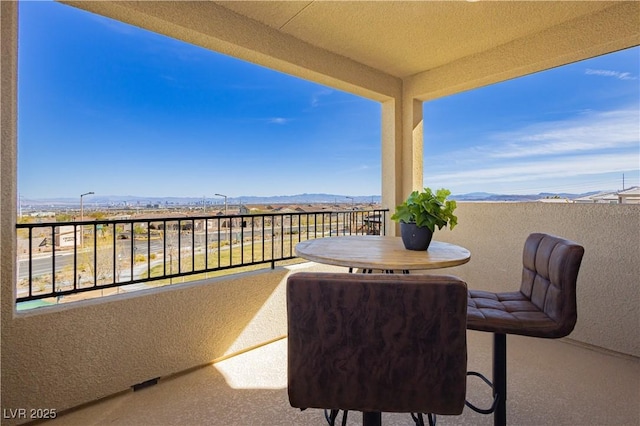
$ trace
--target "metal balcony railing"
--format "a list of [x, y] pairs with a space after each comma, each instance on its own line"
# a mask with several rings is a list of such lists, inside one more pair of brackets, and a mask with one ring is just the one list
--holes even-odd
[[17, 224], [18, 254], [17, 303], [72, 295], [87, 292], [144, 283], [171, 284], [174, 278], [268, 263], [273, 269], [276, 262], [295, 258], [294, 248], [296, 243], [304, 240], [339, 235], [386, 234], [385, 225], [387, 209], [359, 210], [185, 217], [175, 218], [129, 219]]

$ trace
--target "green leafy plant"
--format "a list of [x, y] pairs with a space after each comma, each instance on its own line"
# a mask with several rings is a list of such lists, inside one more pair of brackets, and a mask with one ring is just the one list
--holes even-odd
[[455, 200], [447, 200], [447, 197], [452, 193], [448, 190], [443, 188], [437, 190], [435, 195], [430, 188], [424, 188], [423, 192], [413, 191], [405, 201], [405, 202], [397, 206], [395, 212], [391, 217], [393, 221], [408, 223], [414, 223], [419, 227], [428, 227], [433, 233], [436, 226], [440, 229], [447, 226], [452, 230], [457, 224], [457, 216], [453, 213], [457, 206]]

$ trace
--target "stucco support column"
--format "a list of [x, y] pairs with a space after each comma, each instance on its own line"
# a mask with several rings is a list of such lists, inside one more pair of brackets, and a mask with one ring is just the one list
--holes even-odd
[[[382, 206], [389, 209], [392, 215], [396, 205], [400, 204], [408, 195], [411, 191], [422, 188], [423, 176], [423, 132], [422, 101], [411, 98], [398, 97], [382, 103]], [[389, 220], [386, 224], [387, 228], [387, 235], [398, 235], [398, 229], [395, 223]]]
[[9, 323], [13, 317], [15, 305], [15, 248], [16, 194], [16, 175], [17, 83], [17, 2], [2, 2], [0, 4], [0, 30], [1, 50], [0, 71], [1, 81], [0, 85], [1, 103], [0, 126], [1, 132], [0, 149], [0, 186], [1, 190], [0, 205], [0, 264], [2, 336], [4, 342], [5, 330], [9, 328]]
[[405, 95], [403, 98], [403, 133], [402, 144], [403, 148], [402, 187], [401, 202], [413, 191], [422, 189], [423, 183], [423, 145], [424, 141], [423, 126], [423, 102], [414, 98]]

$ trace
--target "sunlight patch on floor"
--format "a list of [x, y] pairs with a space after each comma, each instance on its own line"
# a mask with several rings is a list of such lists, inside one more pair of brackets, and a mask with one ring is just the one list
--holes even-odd
[[275, 342], [227, 359], [214, 364], [214, 367], [223, 375], [229, 387], [236, 389], [285, 389], [287, 386], [287, 372], [286, 355], [283, 359], [282, 353], [287, 354], [287, 339], [282, 339]]

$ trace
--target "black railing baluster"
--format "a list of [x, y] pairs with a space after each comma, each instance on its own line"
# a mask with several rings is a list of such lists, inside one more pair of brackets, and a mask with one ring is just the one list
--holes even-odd
[[130, 226], [130, 233], [131, 237], [130, 242], [131, 240], [130, 249], [130, 281], [134, 279], [134, 274], [135, 252], [135, 240], [136, 236], [133, 221]]
[[[271, 215], [271, 246], [272, 248], [271, 253], [271, 257], [272, 263], [274, 260], [275, 256], [274, 252], [275, 248], [275, 216]], [[273, 263], [271, 264], [274, 265]]]
[[29, 239], [28, 250], [28, 269], [29, 273], [28, 277], [28, 293], [29, 297], [33, 296], [32, 292], [33, 286], [33, 263], [32, 265], [33, 257], [33, 250], [32, 246], [33, 236], [33, 228], [30, 227], [28, 230]]
[[[117, 230], [117, 226], [118, 225], [114, 224], [113, 229], [114, 227], [112, 240], [113, 244], [112, 246], [113, 248], [113, 275], [114, 283], [117, 283], [119, 281], [119, 277], [117, 275], [117, 266], [118, 268], [117, 259], [117, 242], [116, 238]], [[98, 268], [94, 267], [96, 277], [94, 280], [94, 284], [97, 284], [97, 269]], [[97, 265], [97, 257], [94, 262], [94, 266]], [[97, 250], [94, 250], [94, 257], [97, 252]]]
[[150, 278], [151, 264], [151, 223], [149, 220], [147, 223], [147, 278]]
[[163, 271], [162, 275], [166, 278], [166, 270], [167, 240], [167, 226], [166, 228], [167, 221], [163, 219], [162, 227], [163, 249]]
[[220, 218], [218, 218], [218, 222], [217, 226], [218, 230], [217, 235], [218, 239], [217, 244], [218, 249], [217, 250], [218, 258], [217, 265], [218, 269], [220, 267], [221, 259], [221, 246], [220, 248], [221, 242], [221, 233]]
[[192, 265], [191, 270], [195, 272], [195, 221], [193, 218], [191, 221], [191, 255]]
[[205, 270], [209, 270], [208, 256], [209, 252], [208, 247], [208, 219], [204, 219], [204, 230], [205, 234], [204, 239], [204, 246], [205, 258], [204, 260]]
[[317, 238], [317, 213], [314, 213], [314, 239]]
[[255, 223], [252, 217], [251, 220], [251, 262], [255, 262], [255, 252], [254, 254], [255, 246]]
[[77, 258], [78, 254], [77, 251], [78, 243], [77, 239], [78, 233], [78, 229], [76, 224], [74, 224], [73, 227], [74, 236], [73, 237], [74, 242], [73, 257], [73, 269], [74, 273], [73, 282], [73, 288], [75, 289], [77, 288], [78, 264]]
[[293, 216], [291, 213], [289, 216], [289, 253], [290, 255], [293, 254]]
[[178, 270], [178, 274], [182, 273], [181, 259], [182, 257], [182, 246], [181, 242], [182, 232], [182, 222], [179, 218], [178, 221]]
[[262, 219], [262, 228], [261, 232], [262, 242], [262, 259], [264, 262], [265, 258], [265, 217], [263, 214]]
[[244, 263], [244, 216], [240, 216], [240, 264], [243, 265]]
[[281, 216], [280, 219], [280, 257], [284, 257], [284, 232], [285, 234], [284, 225], [284, 216]]
[[[330, 237], [333, 236], [333, 229], [334, 231], [333, 221], [334, 215], [332, 214], [330, 214], [329, 219], [330, 231], [329, 229], [330, 234], [329, 235]], [[338, 228], [337, 216], [336, 218], [336, 236], [337, 234], [337, 226]]]
[[56, 271], [56, 259], [55, 257], [56, 253], [55, 234], [55, 226], [52, 226], [51, 230], [52, 250], [52, 292], [50, 293], [55, 293]]
[[229, 266], [233, 266], [233, 260], [232, 262], [233, 256], [233, 220], [231, 217], [229, 220], [228, 234], [229, 236]]
[[305, 221], [306, 233], [306, 238], [309, 239], [309, 222], [310, 224], [309, 216], [309, 212], [308, 214], [307, 212]]

